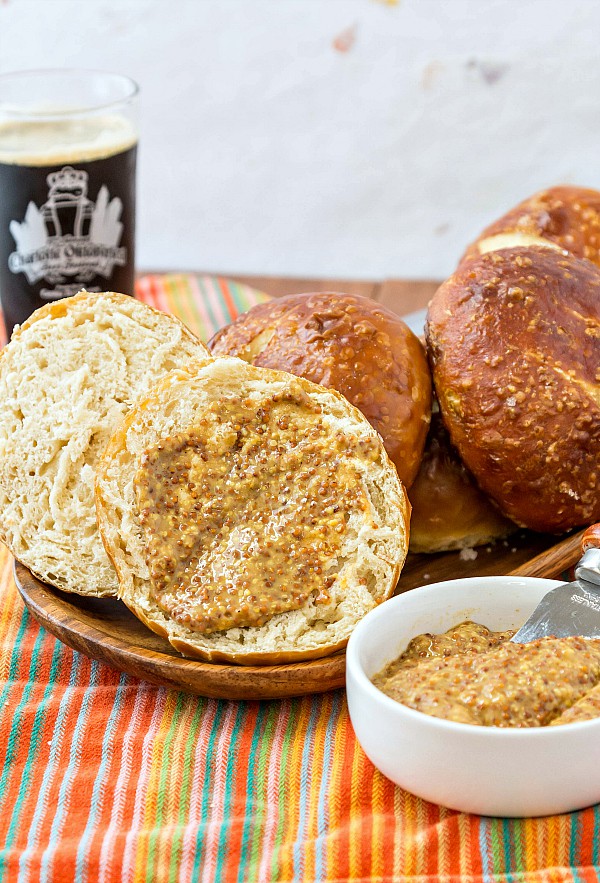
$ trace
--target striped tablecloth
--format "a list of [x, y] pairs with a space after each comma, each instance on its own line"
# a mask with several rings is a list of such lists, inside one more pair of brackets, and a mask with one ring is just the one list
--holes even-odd
[[[24, 609], [13, 582], [11, 558], [3, 550], [0, 561], [0, 881], [39, 881], [107, 883], [111, 881], [192, 881], [250, 883], [254, 881], [441, 881], [596, 881], [600, 864], [600, 808], [545, 819], [507, 820], [468, 816], [427, 803], [391, 784], [367, 760], [354, 738], [343, 691], [292, 700], [239, 702], [204, 699], [140, 682], [68, 649], [38, 627]], [[160, 308], [175, 312], [204, 338], [262, 297], [248, 288], [222, 279], [180, 275], [145, 277], [139, 281], [138, 296]]]

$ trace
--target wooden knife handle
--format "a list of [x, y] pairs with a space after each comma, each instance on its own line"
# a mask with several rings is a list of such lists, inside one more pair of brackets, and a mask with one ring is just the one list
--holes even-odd
[[566, 538], [509, 572], [513, 575], [549, 578], [557, 578], [561, 573], [577, 563], [581, 556], [581, 541], [585, 532], [581, 531]]
[[581, 541], [581, 549], [582, 553], [591, 548], [600, 548], [600, 522], [587, 528], [583, 534]]

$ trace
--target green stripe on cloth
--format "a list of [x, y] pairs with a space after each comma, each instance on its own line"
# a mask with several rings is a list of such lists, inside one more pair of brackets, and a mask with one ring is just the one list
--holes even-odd
[[[13, 811], [4, 846], [8, 850], [12, 845], [21, 820], [21, 811], [32, 779], [36, 774], [35, 766], [45, 719], [45, 705], [57, 680], [63, 653], [63, 647], [56, 642], [53, 648], [48, 679], [41, 701], [35, 711], [27, 755], [18, 790], [14, 798]], [[39, 636], [30, 671], [30, 677], [23, 692], [23, 697], [14, 716], [13, 725], [9, 739], [9, 751], [4, 772], [11, 769], [10, 757], [16, 749], [16, 743], [19, 738], [23, 714], [29, 703], [31, 694], [35, 686], [35, 679], [41, 659], [41, 646], [49, 636], [41, 629]], [[0, 783], [0, 804], [3, 799], [3, 793], [7, 780], [3, 779]]]
[[264, 734], [273, 730], [269, 725], [269, 704], [261, 703], [257, 715], [251, 740], [250, 755], [252, 761], [248, 765], [245, 787], [245, 791], [249, 795], [253, 813], [245, 813], [238, 873], [238, 881], [250, 883], [256, 878], [257, 864], [252, 865], [252, 859], [256, 853], [256, 844], [259, 840], [253, 836], [257, 830], [261, 830], [263, 807], [262, 795], [257, 795], [257, 779], [260, 773], [264, 772], [265, 762], [265, 752], [268, 754], [271, 747]]
[[194, 750], [196, 746], [202, 714], [206, 707], [206, 701], [198, 698], [194, 705], [183, 754], [183, 774], [179, 787], [179, 798], [176, 818], [178, 823], [173, 837], [171, 858], [168, 877], [169, 883], [176, 883], [179, 875], [180, 859], [183, 846], [183, 828], [189, 813], [190, 792], [192, 783], [191, 771], [192, 767]]

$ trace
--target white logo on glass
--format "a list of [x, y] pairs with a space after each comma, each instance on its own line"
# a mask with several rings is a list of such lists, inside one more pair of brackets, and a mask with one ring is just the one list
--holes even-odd
[[60, 284], [75, 276], [80, 283], [87, 282], [97, 275], [109, 277], [115, 266], [123, 266], [126, 262], [126, 248], [119, 245], [123, 228], [121, 221], [122, 201], [118, 198], [110, 199], [107, 186], [100, 187], [96, 204], [87, 197], [88, 173], [65, 165], [60, 171], [48, 175], [48, 200], [39, 208], [30, 201], [23, 222], [11, 221], [10, 230], [17, 248], [9, 257], [9, 268], [14, 274], [24, 272], [30, 285], [42, 279], [57, 287], [56, 291], [42, 290], [42, 296], [51, 299], [62, 297], [72, 289], [76, 290], [81, 286]]

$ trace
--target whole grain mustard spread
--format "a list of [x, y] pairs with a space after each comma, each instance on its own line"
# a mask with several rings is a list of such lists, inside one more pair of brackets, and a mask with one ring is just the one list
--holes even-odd
[[161, 609], [173, 619], [198, 632], [208, 634], [236, 627], [261, 626], [276, 614], [300, 608], [311, 595], [316, 603], [327, 602], [338, 568], [352, 512], [364, 513], [370, 506], [353, 460], [374, 461], [381, 452], [376, 439], [359, 437], [327, 427], [319, 406], [300, 391], [261, 400], [260, 408], [249, 399], [230, 397], [214, 402], [201, 413], [189, 430], [164, 438], [145, 451], [134, 479], [140, 521], [143, 526], [152, 597]]
[[547, 637], [524, 644], [509, 642], [514, 632], [491, 632], [485, 626], [465, 621], [441, 635], [420, 635], [413, 639], [404, 653], [373, 678], [373, 683], [385, 693], [402, 704], [430, 715], [461, 723], [502, 727], [536, 727], [562, 724], [600, 716], [600, 639]]

